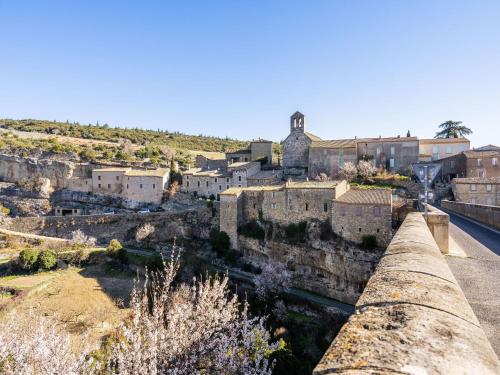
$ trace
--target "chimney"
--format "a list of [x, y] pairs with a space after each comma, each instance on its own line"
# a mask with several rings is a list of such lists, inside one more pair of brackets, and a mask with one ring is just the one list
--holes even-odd
[[379, 139], [381, 139], [381, 135], [379, 135]]
[[397, 138], [400, 138], [400, 135], [397, 135]]
[[356, 135], [354, 139], [357, 139], [357, 137]]

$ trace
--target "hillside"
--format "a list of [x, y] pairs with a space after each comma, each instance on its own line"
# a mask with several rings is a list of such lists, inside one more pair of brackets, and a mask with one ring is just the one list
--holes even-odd
[[[155, 164], [162, 163], [168, 163], [174, 154], [181, 165], [192, 163], [195, 153], [220, 153], [245, 147], [247, 142], [230, 139], [199, 135], [195, 136], [160, 130], [155, 131], [142, 129], [114, 128], [107, 125], [84, 125], [75, 123], [28, 119], [22, 120], [0, 119], [0, 150], [18, 154], [24, 156], [28, 156], [38, 153], [71, 154], [73, 158], [77, 158], [83, 161], [99, 160], [104, 161], [142, 161], [147, 160]], [[31, 138], [27, 133], [32, 133]]]

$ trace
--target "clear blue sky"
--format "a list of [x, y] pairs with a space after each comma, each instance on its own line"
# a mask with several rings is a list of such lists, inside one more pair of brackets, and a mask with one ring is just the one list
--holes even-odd
[[360, 136], [390, 136], [410, 132], [421, 137], [433, 137], [438, 124], [448, 119], [461, 120], [475, 131], [471, 138], [474, 146], [500, 142], [500, 1], [419, 0], [369, 1], [352, 0], [302, 1], [188, 1], [46, 1], [0, 0], [0, 117], [54, 119], [173, 130], [194, 134], [202, 133], [244, 139], [262, 137], [279, 141], [287, 136], [290, 113], [299, 110], [308, 116], [308, 130], [326, 139]]

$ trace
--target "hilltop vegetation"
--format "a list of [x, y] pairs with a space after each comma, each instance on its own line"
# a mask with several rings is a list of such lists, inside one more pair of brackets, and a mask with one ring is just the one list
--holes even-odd
[[[13, 130], [13, 132], [0, 132], [0, 150], [7, 151], [26, 157], [38, 152], [48, 152], [56, 154], [69, 154], [84, 161], [142, 161], [146, 160], [154, 164], [167, 164], [174, 155], [176, 160], [182, 165], [192, 163], [192, 154], [190, 150], [206, 152], [223, 152], [245, 147], [247, 142], [230, 139], [200, 135], [196, 136], [183, 134], [178, 132], [170, 132], [158, 129], [157, 131], [141, 129], [115, 128], [106, 125], [93, 124], [84, 125], [75, 123], [28, 119], [24, 120], [0, 119], [0, 128]], [[49, 137], [21, 137], [15, 131], [40, 133]], [[91, 140], [95, 142], [83, 142], [61, 141], [62, 137], [79, 138], [83, 140]]]

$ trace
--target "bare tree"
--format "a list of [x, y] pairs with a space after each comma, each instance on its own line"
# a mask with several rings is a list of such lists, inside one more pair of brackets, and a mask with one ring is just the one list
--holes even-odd
[[149, 223], [145, 223], [140, 226], [137, 230], [135, 236], [136, 242], [140, 243], [141, 242], [147, 239], [155, 230], [155, 226]]
[[357, 177], [358, 173], [356, 166], [351, 162], [346, 162], [340, 169], [339, 173], [341, 177], [349, 182], [353, 181], [356, 177]]
[[264, 318], [249, 318], [247, 304], [241, 309], [236, 296], [230, 296], [227, 286], [228, 279], [215, 277], [197, 281], [190, 287], [184, 284], [174, 290], [173, 281], [178, 269], [178, 262], [174, 259], [161, 271], [153, 274], [145, 283], [142, 289], [134, 288], [131, 301], [132, 317], [131, 323], [122, 326], [120, 334], [124, 339], [114, 346], [111, 357], [107, 365], [111, 372], [125, 375], [132, 374], [192, 374], [196, 373], [219, 374], [271, 374], [272, 367], [267, 358], [267, 354], [278, 348], [278, 343], [269, 344], [270, 336], [264, 326]]
[[278, 262], [270, 262], [263, 266], [261, 274], [255, 275], [254, 282], [256, 290], [257, 297], [263, 300], [269, 297], [276, 296], [291, 286], [291, 274], [286, 268], [285, 264]]
[[80, 374], [85, 373], [88, 366], [85, 360], [86, 349], [82, 355], [78, 355], [73, 352], [70, 335], [56, 325], [55, 321], [40, 315], [37, 315], [31, 311], [27, 316], [12, 314], [6, 317], [0, 327], [0, 373], [9, 375], [62, 374]]
[[316, 181], [329, 181], [331, 180], [329, 176], [325, 173], [319, 173], [315, 178]]
[[362, 160], [359, 160], [357, 167], [358, 175], [364, 179], [366, 179], [374, 175], [376, 170], [375, 169], [370, 161]]
[[82, 245], [86, 247], [95, 247], [97, 241], [95, 237], [88, 236], [83, 232], [79, 229], [77, 230], [72, 232], [72, 236], [70, 242], [71, 244], [78, 245]]

